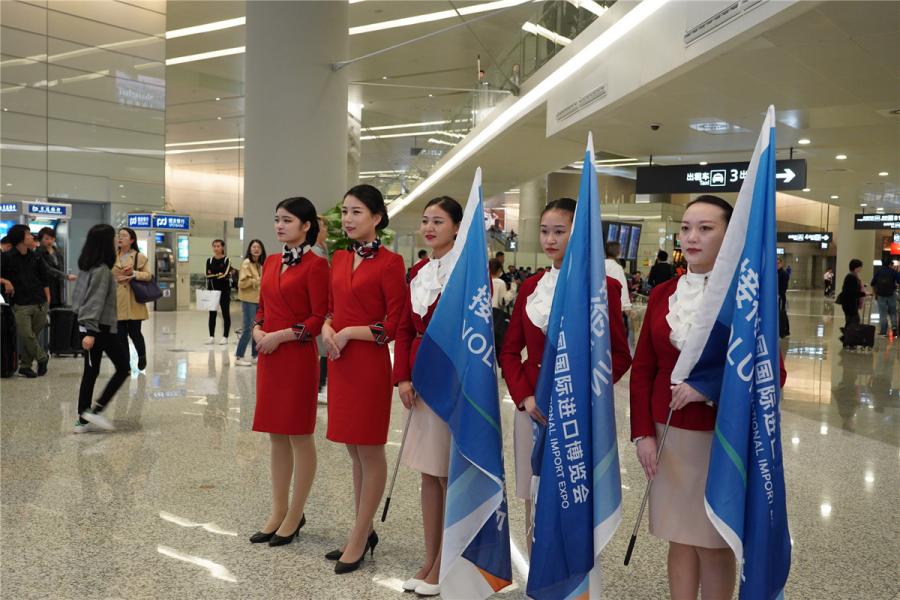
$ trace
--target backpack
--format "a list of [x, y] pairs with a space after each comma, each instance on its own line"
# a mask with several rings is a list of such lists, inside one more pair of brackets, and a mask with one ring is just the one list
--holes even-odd
[[896, 287], [896, 281], [893, 272], [880, 271], [875, 278], [875, 289], [876, 295], [882, 297], [891, 296], [894, 294]]

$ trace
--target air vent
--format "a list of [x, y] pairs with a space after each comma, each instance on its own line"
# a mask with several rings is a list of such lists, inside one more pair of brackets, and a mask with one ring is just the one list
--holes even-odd
[[685, 46], [689, 46], [699, 39], [722, 27], [733, 20], [744, 15], [763, 1], [761, 0], [738, 0], [733, 2], [718, 12], [699, 23], [686, 29], [683, 38]]
[[831, 173], [835, 173], [846, 172], [849, 170], [845, 168], [830, 168], [825, 171], [826, 172]]

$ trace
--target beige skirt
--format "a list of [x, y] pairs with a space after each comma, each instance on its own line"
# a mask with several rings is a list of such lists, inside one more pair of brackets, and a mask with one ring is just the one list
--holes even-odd
[[[649, 498], [649, 529], [651, 534], [668, 541], [705, 548], [727, 548], [727, 544], [714, 527], [706, 514], [704, 498], [713, 431], [699, 431], [670, 427], [667, 436]], [[661, 439], [664, 426], [656, 422], [657, 441]]]
[[531, 500], [531, 484], [533, 473], [531, 466], [531, 459], [534, 443], [533, 439], [532, 420], [527, 412], [515, 409], [514, 422], [514, 451], [515, 465], [516, 497], [525, 500]]
[[417, 400], [412, 410], [412, 414], [401, 460], [404, 465], [422, 473], [438, 477], [448, 477], [450, 444], [450, 436], [447, 424], [433, 412], [421, 397], [417, 395]]

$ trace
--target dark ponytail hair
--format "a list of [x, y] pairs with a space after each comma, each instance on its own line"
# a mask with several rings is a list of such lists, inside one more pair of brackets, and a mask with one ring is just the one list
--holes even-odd
[[303, 223], [309, 223], [310, 227], [306, 234], [305, 244], [311, 246], [315, 245], [320, 228], [317, 213], [315, 207], [311, 201], [304, 197], [292, 197], [283, 200], [276, 205], [276, 209], [284, 209], [299, 219]]
[[457, 225], [461, 223], [463, 216], [463, 209], [459, 202], [448, 196], [440, 196], [431, 200], [426, 204], [425, 209], [436, 205], [450, 216], [451, 220]]
[[118, 231], [126, 231], [129, 235], [131, 240], [130, 249], [139, 252], [139, 248], [137, 244], [136, 233], [132, 228], [128, 227], [121, 227]]
[[574, 218], [577, 203], [574, 199], [566, 197], [561, 198], [557, 199], [550, 202], [546, 205], [541, 214], [542, 217], [546, 213], [552, 210], [558, 210], [571, 213]]
[[709, 204], [718, 207], [723, 210], [726, 227], [730, 222], [733, 211], [733, 206], [720, 197], [712, 195], [701, 195], [688, 203], [685, 208], [686, 210], [695, 204]]
[[352, 196], [356, 198], [366, 206], [373, 215], [377, 214], [381, 215], [381, 219], [376, 226], [376, 230], [381, 230], [387, 227], [389, 223], [389, 219], [386, 207], [382, 193], [378, 189], [371, 185], [367, 184], [360, 184], [353, 187], [345, 193], [344, 198], [348, 196]]
[[115, 246], [116, 230], [109, 224], [96, 224], [88, 232], [78, 260], [79, 269], [86, 272], [101, 264], [106, 265], [109, 269], [114, 266], [116, 259], [116, 251]]

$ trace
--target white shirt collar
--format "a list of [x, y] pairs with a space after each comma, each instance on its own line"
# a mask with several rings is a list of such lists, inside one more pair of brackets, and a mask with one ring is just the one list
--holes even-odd
[[535, 326], [539, 328], [546, 334], [554, 294], [559, 274], [559, 270], [554, 267], [545, 273], [538, 282], [536, 288], [529, 296], [526, 301], [526, 313], [528, 317]]

